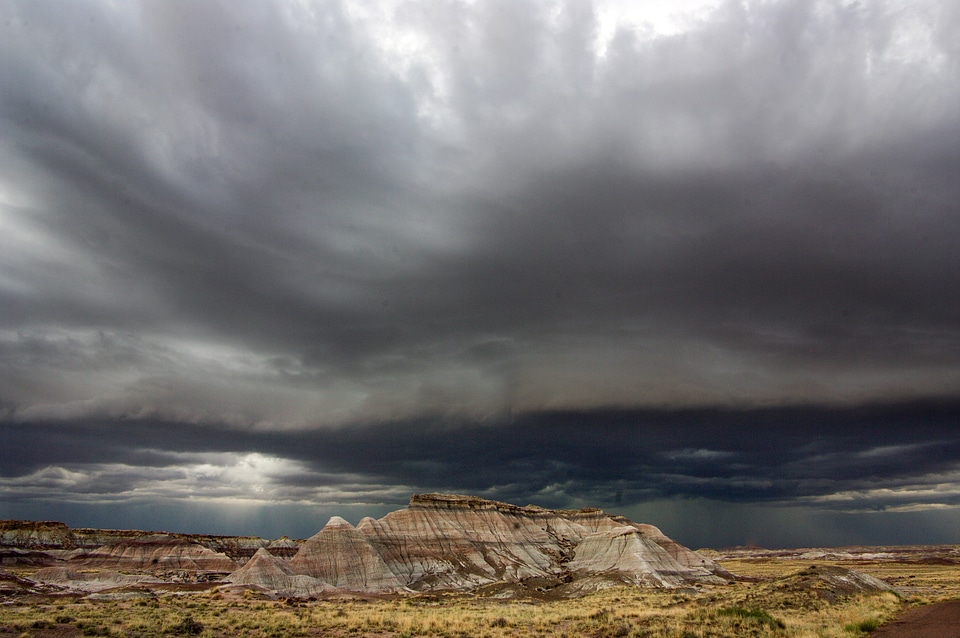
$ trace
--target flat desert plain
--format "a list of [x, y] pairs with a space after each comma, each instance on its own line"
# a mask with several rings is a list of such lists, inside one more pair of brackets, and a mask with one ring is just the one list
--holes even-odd
[[[574, 599], [551, 599], [549, 595], [500, 600], [496, 588], [461, 594], [382, 596], [343, 595], [309, 599], [267, 599], [248, 589], [223, 587], [217, 583], [122, 588], [89, 596], [46, 594], [18, 594], [10, 581], [0, 602], [0, 636], [345, 636], [397, 637], [592, 636], [688, 638], [756, 636], [841, 637], [865, 636], [913, 610], [960, 597], [960, 546], [927, 546], [784, 550], [745, 548], [699, 551], [718, 561], [738, 578], [726, 584], [682, 589], [615, 587]], [[875, 577], [890, 585], [895, 591], [864, 589], [859, 574]]]

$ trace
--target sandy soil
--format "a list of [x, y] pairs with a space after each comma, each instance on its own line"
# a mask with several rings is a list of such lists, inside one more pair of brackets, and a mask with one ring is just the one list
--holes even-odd
[[871, 638], [947, 638], [960, 636], [960, 601], [955, 600], [938, 603], [911, 610], [902, 615], [895, 621], [870, 634]]

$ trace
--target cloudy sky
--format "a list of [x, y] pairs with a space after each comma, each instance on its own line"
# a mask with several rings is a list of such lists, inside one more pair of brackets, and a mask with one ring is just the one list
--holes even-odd
[[412, 492], [450, 491], [555, 507], [599, 506], [652, 524], [692, 546], [957, 542], [960, 530], [960, 4], [950, 0], [653, 2], [620, 0], [138, 0], [0, 0], [0, 517], [60, 519], [70, 525], [305, 537], [332, 515], [378, 515], [404, 505]]

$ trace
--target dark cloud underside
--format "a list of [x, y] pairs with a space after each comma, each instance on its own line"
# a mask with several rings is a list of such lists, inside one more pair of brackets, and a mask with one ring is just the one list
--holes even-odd
[[[949, 1], [837, 3], [794, 0], [678, 4], [673, 29], [665, 29], [663, 7], [611, 0], [540, 2], [269, 2], [0, 0], [0, 414], [7, 499], [49, 499], [76, 480], [104, 500], [143, 480], [155, 499], [179, 498], [202, 483], [210, 499], [282, 499], [300, 503], [341, 502], [347, 487], [357, 502], [401, 502], [412, 488], [456, 489], [559, 505], [621, 492], [624, 499], [707, 497], [742, 503], [813, 503], [826, 508], [954, 506], [954, 406], [960, 382], [960, 9]], [[233, 488], [246, 462], [263, 481]]]
[[[483, 494], [515, 502], [538, 497], [540, 504], [559, 507], [571, 502], [611, 505], [614, 494], [624, 506], [653, 498], [706, 498], [734, 502], [816, 502], [839, 509], [958, 504], [960, 490], [944, 490], [933, 499], [922, 491], [960, 473], [960, 443], [955, 435], [960, 409], [956, 402], [922, 402], [854, 408], [772, 408], [756, 410], [603, 411], [534, 413], [482, 424], [433, 419], [306, 432], [257, 432], [155, 421], [125, 422], [32, 423], [12, 431], [0, 471], [9, 480], [58, 467], [82, 473], [92, 468], [125, 468], [130, 472], [176, 473], [179, 466], [225, 455], [258, 454], [297, 466], [297, 472], [266, 473], [272, 501], [311, 501], [313, 489], [342, 487], [333, 502], [350, 503], [359, 497], [374, 497], [381, 486], [407, 486], [421, 491], [450, 490]], [[101, 496], [136, 499], [129, 482], [90, 487], [103, 490]], [[402, 504], [410, 494], [400, 489], [386, 502]]]

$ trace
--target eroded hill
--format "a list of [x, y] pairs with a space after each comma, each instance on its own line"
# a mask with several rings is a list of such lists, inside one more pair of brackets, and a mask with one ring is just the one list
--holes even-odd
[[[38, 566], [33, 578], [47, 586], [90, 590], [90, 584], [79, 586], [78, 574], [99, 570], [106, 574], [124, 574], [120, 587], [131, 582], [130, 575], [144, 576], [137, 583], [178, 582], [222, 582], [225, 587], [250, 587], [272, 595], [302, 597], [341, 592], [372, 594], [438, 591], [478, 591], [497, 596], [550, 592], [558, 596], [574, 596], [615, 585], [672, 588], [724, 583], [732, 577], [719, 564], [674, 542], [653, 526], [635, 523], [598, 509], [552, 510], [534, 506], [520, 506], [463, 495], [423, 494], [412, 496], [408, 506], [378, 519], [365, 518], [355, 527], [341, 517], [333, 517], [319, 532], [299, 545], [286, 539], [274, 543], [249, 537], [221, 537], [68, 529], [61, 523], [7, 522], [0, 526], [7, 565]], [[98, 590], [110, 578], [97, 577]]]

